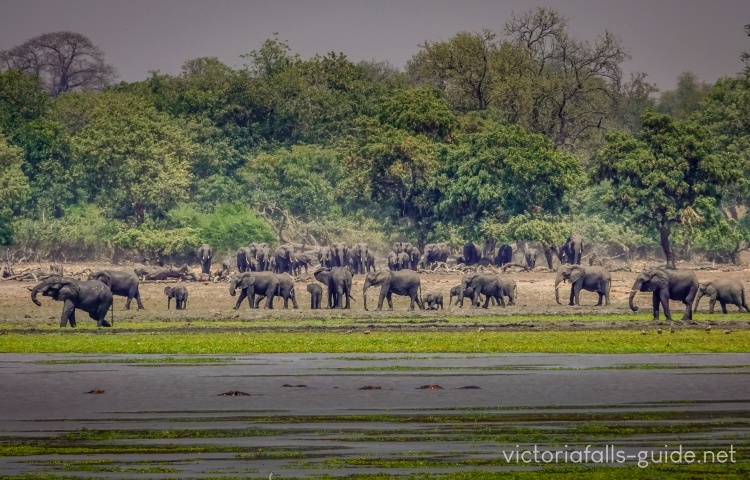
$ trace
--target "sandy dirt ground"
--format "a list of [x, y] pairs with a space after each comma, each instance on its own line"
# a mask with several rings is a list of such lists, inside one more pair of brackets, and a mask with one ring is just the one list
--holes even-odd
[[[291, 322], [285, 329], [293, 328], [296, 318], [303, 323], [307, 320], [341, 318], [361, 321], [371, 319], [374, 323], [380, 318], [404, 318], [404, 325], [397, 326], [416, 329], [443, 324], [450, 316], [452, 328], [461, 328], [461, 323], [456, 324], [455, 318], [466, 318], [467, 327], [475, 328], [476, 324], [492, 316], [494, 325], [510, 330], [539, 329], [579, 329], [640, 328], [650, 322], [651, 298], [649, 293], [637, 293], [635, 303], [641, 308], [637, 315], [628, 308], [628, 295], [637, 273], [632, 271], [616, 271], [612, 273], [611, 305], [596, 308], [597, 294], [582, 291], [580, 306], [568, 306], [569, 285], [562, 287], [560, 298], [563, 305], [556, 305], [554, 287], [555, 273], [545, 269], [531, 272], [508, 271], [505, 275], [517, 281], [518, 296], [516, 305], [507, 307], [473, 308], [467, 304], [462, 308], [449, 304], [449, 289], [460, 283], [461, 273], [421, 273], [422, 295], [429, 293], [443, 293], [446, 309], [438, 311], [408, 311], [409, 298], [394, 295], [394, 310], [388, 311], [386, 301], [383, 311], [376, 311], [379, 287], [372, 287], [368, 292], [368, 312], [363, 309], [362, 290], [364, 275], [354, 275], [352, 310], [311, 310], [307, 284], [316, 282], [310, 273], [296, 278], [295, 290], [299, 309], [283, 309], [283, 300], [275, 299], [273, 310], [261, 309], [251, 310], [245, 302], [238, 311], [233, 309], [237, 298], [230, 296], [227, 282], [179, 282], [189, 290], [187, 310], [183, 311], [168, 310], [164, 287], [175, 282], [141, 282], [140, 289], [144, 310], [137, 310], [134, 301], [130, 311], [124, 311], [125, 297], [115, 297], [115, 318], [123, 328], [128, 321], [188, 321], [200, 319], [246, 321], [251, 328], [257, 320], [284, 319]], [[36, 283], [29, 281], [2, 281], [0, 285], [1, 321], [7, 325], [31, 326], [39, 324], [58, 324], [62, 304], [41, 296], [43, 306], [37, 307], [30, 301], [29, 289]], [[698, 323], [715, 322], [733, 329], [750, 329], [750, 314], [741, 315], [733, 305], [729, 307], [729, 315], [708, 315], [708, 298], [703, 298], [697, 317]], [[750, 288], [750, 268], [726, 267], [722, 270], [695, 270], [699, 281], [721, 278], [740, 277], [746, 288]], [[80, 272], [85, 268], [126, 270], [133, 267], [101, 264], [64, 264], [65, 272]], [[681, 318], [685, 307], [681, 302], [671, 302], [674, 320]], [[550, 321], [549, 316], [559, 316], [561, 321]], [[347, 328], [339, 322], [330, 328]], [[628, 315], [628, 319], [613, 314]]]

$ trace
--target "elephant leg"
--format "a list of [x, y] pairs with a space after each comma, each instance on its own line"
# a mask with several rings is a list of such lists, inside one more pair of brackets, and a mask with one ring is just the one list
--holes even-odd
[[573, 284], [570, 291], [569, 306], [573, 306], [578, 303], [577, 302], [577, 297], [576, 286], [577, 285]]
[[655, 322], [659, 320], [659, 315], [660, 303], [661, 301], [659, 292], [655, 291], [652, 296], [653, 308], [653, 312], [654, 322]]
[[266, 309], [273, 309], [273, 301], [276, 289], [277, 288], [269, 288], [266, 292], [266, 301], [264, 307]]
[[63, 328], [67, 326], [69, 321], [72, 328], [76, 326], [75, 315], [75, 306], [71, 300], [65, 300], [63, 307], [61, 318], [60, 327]]
[[345, 290], [343, 285], [337, 285], [336, 296], [336, 308], [344, 309], [344, 305], [343, 301], [344, 301]]
[[663, 308], [665, 314], [665, 318], [669, 321], [672, 321], [671, 313], [669, 303], [669, 296], [667, 292], [665, 290], [660, 297], [660, 301]]
[[598, 296], [598, 301], [596, 305], [597, 306], [602, 306], [604, 297], [604, 293], [600, 291], [597, 292]]
[[292, 290], [291, 297], [290, 295], [292, 302], [294, 310], [299, 308], [296, 300], [296, 296], [294, 292], [294, 290]]
[[242, 289], [238, 299], [233, 309], [239, 309], [242, 303], [247, 296], [245, 289]]
[[709, 313], [713, 315], [714, 311], [715, 304], [717, 300], [716, 296], [711, 296], [709, 302]]
[[138, 306], [138, 310], [144, 309], [141, 299], [140, 294], [138, 290], [136, 290], [133, 295], [133, 299], [134, 297], [136, 301]]
[[725, 314], [729, 313], [727, 311], [726, 305], [728, 304], [725, 301], [721, 300], [720, 300], [720, 304], [722, 309], [722, 313]]
[[485, 296], [485, 301], [483, 306], [481, 308], [488, 309], [490, 301], [493, 295], [487, 294]]

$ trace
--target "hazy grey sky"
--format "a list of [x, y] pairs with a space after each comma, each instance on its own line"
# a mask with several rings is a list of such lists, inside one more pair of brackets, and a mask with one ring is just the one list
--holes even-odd
[[130, 82], [145, 79], [149, 70], [178, 74], [184, 61], [201, 56], [216, 56], [229, 65], [242, 65], [239, 55], [257, 48], [275, 32], [304, 58], [329, 51], [343, 52], [354, 61], [365, 59], [387, 60], [399, 67], [403, 66], [425, 40], [446, 40], [459, 31], [478, 31], [484, 28], [500, 31], [513, 12], [520, 13], [539, 6], [549, 6], [569, 18], [569, 32], [579, 39], [593, 40], [606, 29], [619, 36], [633, 57], [625, 69], [645, 71], [649, 79], [663, 89], [673, 88], [678, 73], [689, 69], [702, 80], [712, 82], [721, 76], [733, 75], [741, 69], [740, 53], [750, 50], [750, 38], [743, 32], [743, 26], [750, 23], [750, 0], [400, 0], [214, 0], [0, 0], [0, 50], [13, 47], [36, 35], [50, 31], [71, 30], [86, 35], [105, 52], [107, 61], [118, 69], [121, 80]]

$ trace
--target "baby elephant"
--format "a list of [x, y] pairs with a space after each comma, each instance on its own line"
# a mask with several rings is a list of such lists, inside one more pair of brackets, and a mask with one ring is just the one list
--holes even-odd
[[185, 286], [180, 286], [172, 287], [166, 286], [163, 292], [167, 295], [168, 301], [168, 311], [170, 308], [171, 299], [175, 297], [176, 303], [176, 310], [185, 310], [187, 302], [188, 296], [188, 292]]
[[426, 310], [431, 310], [444, 309], [443, 302], [443, 295], [440, 293], [429, 293], [424, 296], [422, 300], [424, 304]]
[[321, 309], [321, 303], [323, 292], [323, 288], [318, 284], [314, 284], [312, 283], [307, 285], [307, 290], [311, 295], [311, 309]]
[[750, 312], [746, 303], [743, 284], [739, 280], [727, 279], [721, 279], [701, 283], [695, 298], [694, 313], [698, 310], [699, 300], [705, 295], [709, 296], [709, 313], [714, 313], [714, 307], [717, 299], [721, 305], [723, 314], [727, 313], [726, 304], [733, 304], [738, 306], [740, 312], [745, 311]]

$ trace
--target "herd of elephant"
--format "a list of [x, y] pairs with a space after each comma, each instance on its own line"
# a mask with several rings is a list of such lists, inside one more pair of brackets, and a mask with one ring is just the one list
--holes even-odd
[[[105, 318], [113, 303], [113, 295], [128, 297], [124, 308], [129, 309], [132, 301], [136, 301], [139, 309], [143, 309], [139, 289], [139, 279], [134, 272], [111, 270], [92, 272], [85, 281], [54, 274], [31, 289], [31, 299], [37, 305], [41, 305], [38, 294], [64, 302], [60, 326], [76, 326], [75, 309], [83, 310], [103, 328], [111, 325]], [[712, 314], [716, 302], [720, 303], [723, 313], [727, 313], [727, 305], [736, 305], [740, 310], [750, 312], [746, 302], [743, 284], [739, 279], [721, 279], [699, 283], [693, 271], [656, 268], [642, 271], [636, 278], [629, 295], [629, 306], [634, 311], [638, 310], [633, 301], [637, 292], [652, 292], [654, 321], [658, 320], [661, 307], [668, 321], [672, 321], [669, 300], [685, 303], [685, 312], [681, 320], [691, 320], [703, 295], [710, 298], [709, 309]], [[380, 286], [377, 310], [382, 310], [384, 301], [388, 300], [388, 308], [393, 309], [392, 295], [409, 296], [411, 309], [444, 309], [442, 293], [429, 293], [422, 295], [420, 274], [408, 268], [400, 270], [383, 270], [359, 272], [365, 275], [363, 286], [363, 303], [367, 311], [367, 290], [372, 286]], [[258, 308], [265, 298], [264, 308], [273, 308], [274, 297], [282, 297], [286, 309], [290, 300], [294, 308], [298, 308], [293, 277], [287, 273], [278, 273], [267, 271], [243, 271], [230, 277], [229, 292], [232, 296], [241, 291], [234, 308], [238, 309], [246, 298], [250, 308]], [[451, 289], [449, 305], [457, 298], [456, 305], [463, 306], [464, 298], [469, 298], [473, 307], [478, 307], [483, 297], [485, 309], [492, 303], [503, 306], [517, 304], [517, 283], [506, 275], [483, 273], [466, 273], [460, 283]], [[564, 282], [570, 282], [569, 305], [579, 305], [580, 291], [585, 290], [598, 294], [597, 306], [610, 303], [611, 274], [602, 267], [563, 264], [558, 268], [555, 283], [555, 299], [560, 305], [559, 290]], [[327, 289], [327, 308], [349, 309], [352, 292], [353, 267], [349, 266], [319, 266], [313, 274], [318, 283], [308, 284], [312, 309], [322, 308], [323, 286]], [[165, 287], [168, 310], [174, 297], [177, 309], [186, 309], [189, 292], [183, 285]]]

